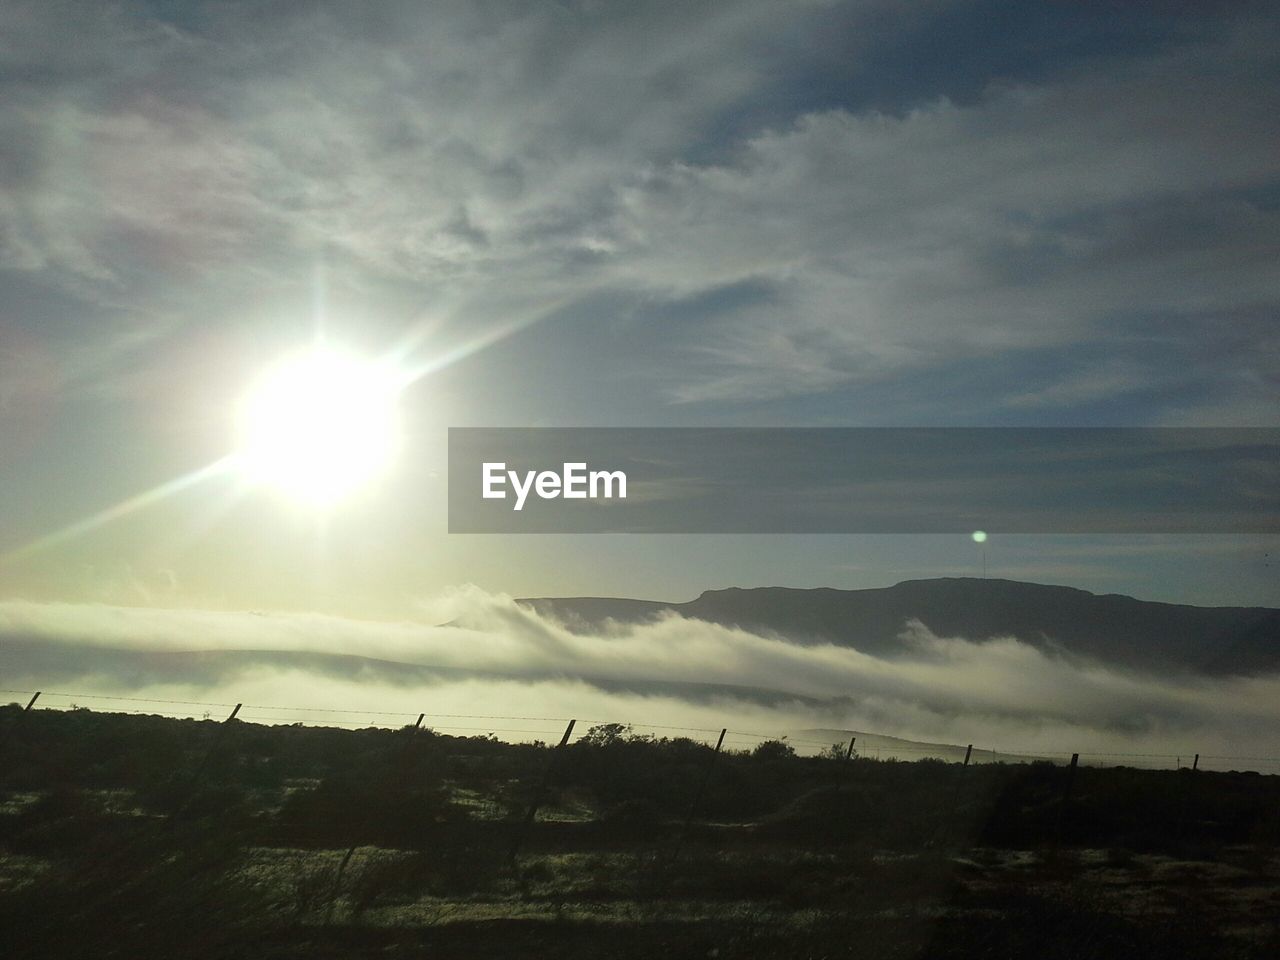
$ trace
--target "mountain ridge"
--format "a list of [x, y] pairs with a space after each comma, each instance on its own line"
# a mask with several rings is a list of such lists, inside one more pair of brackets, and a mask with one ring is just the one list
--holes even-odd
[[938, 636], [955, 636], [981, 642], [1011, 636], [1053, 655], [1072, 655], [1119, 666], [1158, 672], [1191, 672], [1215, 675], [1254, 674], [1280, 670], [1280, 609], [1257, 606], [1200, 606], [1141, 600], [1122, 594], [1097, 594], [1075, 587], [992, 578], [948, 578], [904, 580], [890, 587], [843, 590], [838, 588], [734, 587], [704, 591], [693, 600], [681, 603], [623, 598], [527, 598], [516, 601], [562, 622], [571, 630], [588, 633], [607, 622], [642, 623], [670, 613], [702, 621], [776, 635], [801, 644], [833, 643], [882, 657], [902, 653], [901, 634], [909, 621], [918, 620]]

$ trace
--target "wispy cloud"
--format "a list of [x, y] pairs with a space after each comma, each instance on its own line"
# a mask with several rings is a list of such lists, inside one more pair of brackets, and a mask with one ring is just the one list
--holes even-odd
[[[1186, 29], [1127, 22], [1129, 42], [1074, 59], [1055, 49], [1046, 69], [1012, 69], [1016, 59], [993, 47], [985, 73], [970, 58], [940, 59], [927, 82], [893, 84], [885, 53], [938, 20], [961, 26], [984, 16], [980, 5], [812, 4], [781, 12], [776, 4], [747, 0], [704, 10], [666, 4], [390, 4], [368, 17], [336, 3], [262, 11], [200, 5], [169, 23], [132, 9], [73, 4], [7, 4], [4, 15], [7, 104], [0, 112], [0, 264], [44, 276], [94, 303], [127, 304], [136, 325], [141, 313], [214, 321], [224, 306], [209, 288], [270, 295], [321, 252], [356, 289], [419, 286], [474, 328], [501, 324], [509, 309], [493, 288], [518, 289], [522, 311], [536, 316], [605, 291], [625, 292], [659, 308], [748, 281], [771, 295], [632, 339], [625, 359], [672, 402], [728, 404], [863, 388], [961, 363], [982, 365], [988, 398], [1006, 396], [1015, 409], [1070, 410], [1143, 396], [1144, 418], [1210, 406], [1223, 421], [1252, 417], [1274, 388], [1274, 335], [1257, 322], [1245, 338], [1210, 334], [1251, 311], [1268, 318], [1280, 300], [1273, 267], [1280, 231], [1275, 204], [1277, 85], [1261, 82], [1274, 61], [1276, 23], [1247, 14], [1188, 17]], [[1100, 364], [1084, 357], [1027, 388], [1024, 356], [1038, 350], [1068, 351], [1102, 341], [1115, 357]], [[823, 59], [823, 37], [840, 36], [845, 75]]]

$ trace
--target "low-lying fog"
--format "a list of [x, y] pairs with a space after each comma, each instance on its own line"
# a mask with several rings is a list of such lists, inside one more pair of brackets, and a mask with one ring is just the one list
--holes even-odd
[[[494, 733], [506, 739], [557, 739], [567, 718], [579, 718], [579, 733], [593, 722], [630, 722], [639, 731], [712, 740], [722, 725], [730, 729], [729, 747], [748, 747], [764, 736], [791, 735], [803, 753], [817, 749], [823, 739], [798, 732], [815, 728], [864, 731], [921, 741], [967, 744], [1004, 753], [1163, 754], [1188, 758], [1200, 752], [1202, 767], [1280, 771], [1280, 764], [1254, 758], [1280, 757], [1280, 676], [1242, 678], [1156, 677], [1041, 653], [1013, 637], [980, 643], [934, 635], [917, 622], [903, 624], [901, 653], [887, 660], [837, 646], [810, 646], [673, 616], [645, 625], [612, 625], [595, 635], [576, 634], [505, 597], [466, 587], [423, 604], [420, 622], [370, 622], [309, 614], [239, 613], [0, 601], [0, 670], [6, 679], [0, 701], [19, 701], [24, 691], [44, 689], [40, 704], [220, 717], [219, 706], [111, 701], [110, 696], [244, 704], [244, 720], [399, 725], [427, 713], [426, 725], [448, 733]], [[1096, 762], [1172, 765], [1174, 760], [1113, 757]]]

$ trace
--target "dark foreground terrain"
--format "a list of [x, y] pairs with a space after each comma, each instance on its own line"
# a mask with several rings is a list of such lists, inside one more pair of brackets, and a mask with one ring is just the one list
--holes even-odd
[[561, 750], [412, 731], [275, 726], [0, 707], [0, 940], [11, 957], [582, 957], [820, 958], [824, 957], [1257, 958], [1280, 956], [1280, 778], [1254, 774], [1053, 767], [1047, 764], [977, 766], [794, 756], [783, 743], [716, 757], [698, 742], [634, 737], [623, 727], [599, 726]]

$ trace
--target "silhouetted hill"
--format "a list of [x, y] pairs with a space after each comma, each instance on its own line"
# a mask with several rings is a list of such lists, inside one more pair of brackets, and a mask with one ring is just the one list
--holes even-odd
[[946, 578], [903, 582], [891, 587], [863, 590], [764, 588], [711, 590], [686, 603], [590, 598], [542, 598], [520, 601], [563, 620], [571, 629], [586, 630], [608, 619], [630, 623], [653, 619], [667, 611], [717, 624], [779, 634], [799, 643], [833, 642], [879, 656], [891, 656], [903, 648], [899, 637], [908, 621], [916, 618], [937, 635], [983, 640], [1010, 635], [1039, 648], [1125, 666], [1164, 671], [1190, 670], [1218, 674], [1250, 674], [1280, 669], [1280, 610], [1260, 607], [1205, 607], [1144, 601], [1116, 594], [1098, 595], [1080, 589], [998, 579]]

